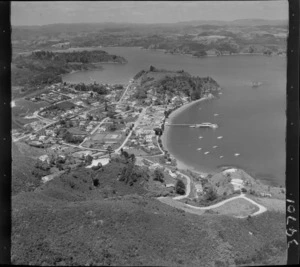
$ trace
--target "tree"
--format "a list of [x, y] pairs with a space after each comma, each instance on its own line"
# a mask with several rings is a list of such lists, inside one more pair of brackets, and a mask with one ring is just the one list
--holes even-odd
[[158, 169], [155, 169], [154, 174], [154, 178], [152, 178], [156, 181], [158, 181], [162, 183], [164, 182], [164, 176], [163, 172]]
[[110, 110], [107, 114], [108, 117], [112, 119], [115, 119], [115, 112], [111, 111]]
[[175, 188], [176, 193], [182, 195], [186, 194], [185, 193], [186, 188], [185, 185], [182, 180], [178, 180], [176, 183]]
[[110, 159], [111, 157], [111, 153], [112, 155], [113, 150], [111, 146], [109, 146], [108, 145], [107, 150], [109, 154]]
[[92, 163], [93, 159], [94, 158], [90, 155], [87, 155], [85, 158], [85, 162], [88, 166], [89, 165]]
[[133, 164], [135, 164], [136, 160], [136, 157], [134, 153], [133, 152], [130, 156], [130, 158]]
[[154, 129], [155, 135], [161, 136], [162, 134], [162, 129], [158, 128], [154, 128], [153, 131]]
[[115, 121], [114, 123], [110, 124], [108, 128], [110, 132], [111, 131], [115, 131], [117, 129]]
[[210, 201], [212, 201], [216, 199], [217, 198], [217, 194], [215, 190], [211, 187], [209, 187], [206, 191], [205, 196], [205, 200]]
[[107, 101], [105, 98], [105, 111], [107, 111], [108, 110]]

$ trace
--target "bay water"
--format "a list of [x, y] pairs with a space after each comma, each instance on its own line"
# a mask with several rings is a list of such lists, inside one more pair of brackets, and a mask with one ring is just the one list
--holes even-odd
[[[215, 171], [225, 166], [240, 167], [255, 177], [270, 185], [285, 185], [285, 165], [286, 101], [286, 58], [276, 56], [272, 57], [264, 56], [232, 56], [197, 58], [180, 55], [171, 55], [158, 51], [145, 50], [137, 48], [114, 47], [100, 48], [112, 54], [125, 57], [128, 61], [126, 65], [112, 64], [103, 64], [104, 70], [83, 71], [65, 75], [62, 80], [69, 82], [83, 82], [88, 83], [94, 81], [101, 83], [127, 83], [138, 72], [143, 69], [149, 69], [150, 65], [170, 70], [184, 70], [193, 75], [203, 77], [210, 76], [218, 82], [222, 89], [221, 93], [217, 99], [200, 102], [188, 108], [173, 118], [173, 123], [196, 123], [209, 122], [218, 124], [218, 129], [212, 129], [181, 127], [174, 127], [168, 132], [167, 143], [167, 148], [176, 158], [197, 170], [206, 171]], [[263, 83], [255, 89], [251, 86], [253, 81]]]

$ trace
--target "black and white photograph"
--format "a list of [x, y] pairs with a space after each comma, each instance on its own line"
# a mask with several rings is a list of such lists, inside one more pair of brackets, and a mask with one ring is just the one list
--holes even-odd
[[206, 267], [286, 265], [288, 256], [286, 209], [287, 194], [286, 175], [287, 76], [289, 25], [289, 1], [29, 1], [11, 2], [11, 145], [11, 264], [16, 265], [59, 266], [185, 266]]

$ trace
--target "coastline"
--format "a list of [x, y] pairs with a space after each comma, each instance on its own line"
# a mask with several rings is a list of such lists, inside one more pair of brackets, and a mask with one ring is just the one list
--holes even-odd
[[[164, 127], [164, 129], [163, 133], [161, 137], [162, 143], [164, 150], [167, 150], [176, 160], [176, 167], [180, 170], [190, 170], [194, 172], [204, 176], [208, 175], [208, 173], [204, 171], [200, 171], [195, 169], [194, 167], [189, 165], [185, 163], [179, 159], [173, 154], [168, 150], [167, 141], [169, 133], [171, 129], [170, 127]], [[167, 118], [165, 122], [166, 123], [172, 123], [172, 122], [176, 116], [191, 106], [209, 99], [210, 98], [204, 97], [203, 97], [199, 99], [185, 104], [181, 106], [169, 114], [168, 120]]]

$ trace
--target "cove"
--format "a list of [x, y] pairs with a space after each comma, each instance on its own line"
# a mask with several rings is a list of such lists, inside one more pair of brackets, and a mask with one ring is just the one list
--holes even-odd
[[[174, 127], [168, 132], [167, 141], [167, 148], [176, 158], [197, 170], [204, 171], [212, 171], [217, 170], [224, 166], [235, 166], [243, 169], [262, 181], [271, 185], [285, 185], [285, 139], [286, 119], [285, 115], [286, 103], [286, 58], [282, 57], [252, 56], [240, 56], [208, 57], [199, 59], [181, 55], [170, 55], [157, 51], [144, 50], [137, 48], [110, 47], [101, 49], [110, 53], [125, 57], [128, 61], [126, 65], [110, 64], [103, 64], [104, 70], [83, 71], [65, 75], [62, 80], [69, 82], [89, 82], [94, 81], [106, 83], [127, 83], [138, 72], [142, 69], [148, 69], [150, 65], [171, 70], [184, 70], [193, 75], [197, 75], [201, 77], [210, 76], [216, 80], [222, 88], [222, 95], [218, 98], [211, 101], [204, 101], [191, 106], [173, 118], [173, 123], [196, 123], [209, 122], [218, 124], [218, 129], [199, 129], [184, 127]], [[250, 87], [254, 80], [263, 84], [256, 88]]]

